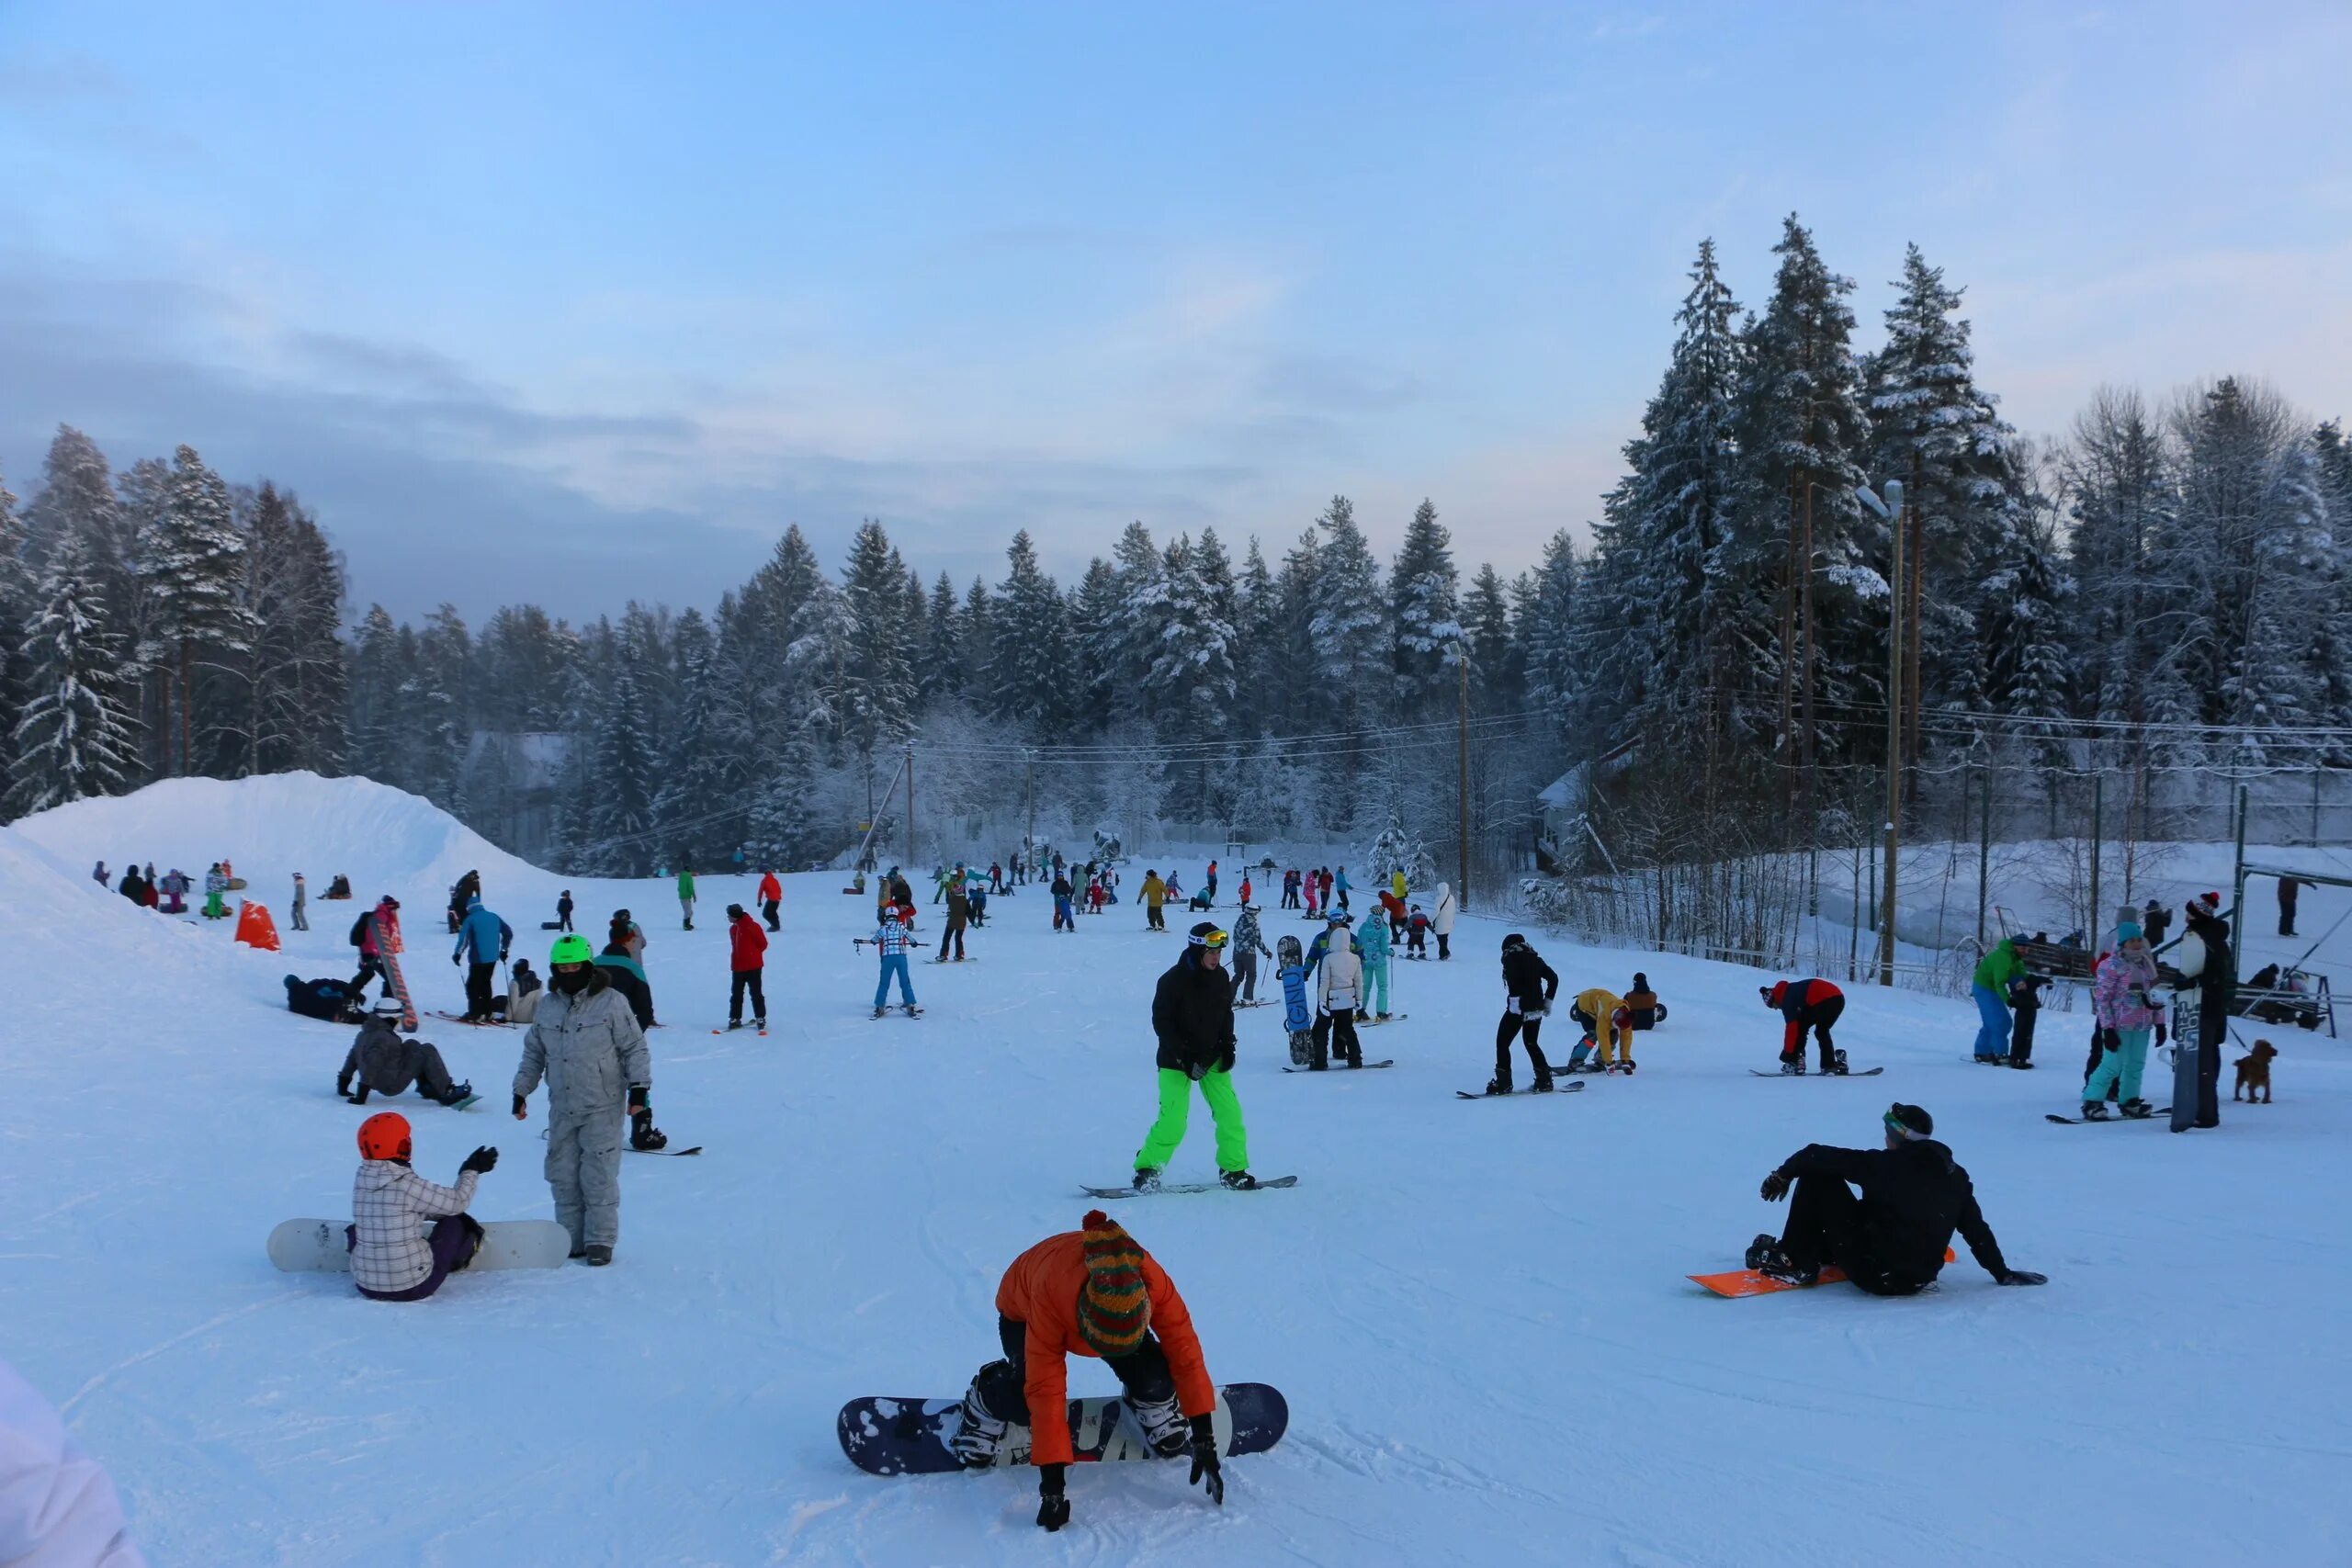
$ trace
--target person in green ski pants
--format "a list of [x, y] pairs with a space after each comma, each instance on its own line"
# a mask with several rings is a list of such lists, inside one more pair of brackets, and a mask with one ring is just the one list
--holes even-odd
[[1215, 1121], [1216, 1162], [1225, 1186], [1246, 1190], [1258, 1185], [1248, 1169], [1246, 1132], [1240, 1104], [1231, 1081], [1236, 1040], [1231, 980], [1222, 967], [1228, 934], [1210, 921], [1193, 926], [1184, 953], [1158, 983], [1151, 1013], [1158, 1042], [1159, 1113], [1136, 1156], [1134, 1188], [1142, 1192], [1158, 1189], [1161, 1171], [1186, 1134], [1193, 1087], [1196, 1082]]

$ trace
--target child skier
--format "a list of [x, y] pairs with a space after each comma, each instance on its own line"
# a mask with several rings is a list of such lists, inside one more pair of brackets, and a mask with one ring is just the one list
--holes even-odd
[[1385, 1021], [1390, 1016], [1390, 963], [1392, 949], [1392, 933], [1386, 912], [1378, 908], [1368, 910], [1356, 933], [1363, 978], [1360, 1014], [1367, 1008], [1373, 1020]]
[[755, 897], [762, 908], [767, 930], [771, 932], [780, 931], [780, 905], [783, 894], [780, 881], [772, 868], [763, 868], [756, 890]]
[[920, 1010], [910, 983], [908, 951], [913, 944], [895, 908], [886, 908], [874, 938], [854, 940], [854, 945], [876, 945], [880, 964], [872, 1016], [878, 1019], [888, 1012], [887, 998], [892, 976], [897, 977], [903, 1008], [910, 1017], [919, 1015]]
[[[469, 1264], [483, 1233], [467, 1212], [480, 1176], [495, 1168], [497, 1148], [481, 1145], [462, 1162], [455, 1187], [443, 1187], [417, 1176], [410, 1167], [413, 1145], [410, 1126], [402, 1116], [386, 1111], [370, 1117], [359, 1127], [357, 1142], [362, 1159], [354, 1182], [353, 1224], [345, 1230], [354, 1281], [362, 1295], [377, 1301], [414, 1302], [433, 1296], [448, 1276]], [[421, 1224], [433, 1220], [429, 1234], [421, 1233]]]
[[728, 1029], [741, 1028], [747, 991], [752, 1006], [754, 1027], [764, 1032], [766, 1021], [763, 977], [767, 934], [740, 904], [729, 904], [727, 911], [730, 949], [730, 987]]
[[365, 1105], [372, 1092], [389, 1096], [402, 1093], [413, 1084], [420, 1095], [447, 1108], [459, 1108], [475, 1098], [469, 1083], [454, 1083], [436, 1047], [429, 1043], [401, 1037], [398, 1030], [403, 1010], [398, 999], [388, 996], [379, 999], [356, 1034], [336, 1078], [336, 1093], [356, 1105]]
[[1135, 1187], [1141, 1192], [1158, 1189], [1160, 1172], [1185, 1135], [1193, 1085], [1197, 1083], [1215, 1121], [1217, 1166], [1225, 1186], [1249, 1190], [1258, 1185], [1248, 1170], [1246, 1130], [1231, 1076], [1236, 1057], [1231, 982], [1221, 966], [1228, 934], [1204, 920], [1192, 928], [1184, 952], [1157, 985], [1151, 1017], [1158, 1041], [1159, 1113], [1136, 1157]]
[[1426, 941], [1430, 923], [1430, 919], [1417, 903], [1410, 907], [1408, 920], [1408, 958], [1427, 961]]
[[1503, 979], [1507, 988], [1506, 1009], [1498, 1025], [1496, 1043], [1496, 1074], [1485, 1091], [1490, 1095], [1507, 1095], [1512, 1092], [1511, 1044], [1522, 1037], [1534, 1076], [1530, 1092], [1553, 1092], [1553, 1073], [1539, 1045], [1541, 1025], [1559, 986], [1558, 976], [1519, 932], [1504, 937], [1501, 952]]

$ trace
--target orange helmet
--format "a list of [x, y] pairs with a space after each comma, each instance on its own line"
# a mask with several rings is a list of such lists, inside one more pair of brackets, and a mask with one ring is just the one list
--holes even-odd
[[370, 1117], [361, 1125], [357, 1135], [358, 1146], [363, 1158], [373, 1160], [408, 1159], [412, 1153], [411, 1127], [403, 1116], [391, 1112], [381, 1112]]

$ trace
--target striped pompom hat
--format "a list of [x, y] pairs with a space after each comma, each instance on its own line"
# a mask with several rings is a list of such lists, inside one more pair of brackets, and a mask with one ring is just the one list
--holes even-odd
[[1099, 1355], [1107, 1359], [1131, 1354], [1138, 1348], [1149, 1326], [1148, 1303], [1142, 1269], [1145, 1253], [1124, 1229], [1098, 1209], [1084, 1215], [1082, 1250], [1088, 1276], [1078, 1303], [1077, 1325], [1081, 1338]]

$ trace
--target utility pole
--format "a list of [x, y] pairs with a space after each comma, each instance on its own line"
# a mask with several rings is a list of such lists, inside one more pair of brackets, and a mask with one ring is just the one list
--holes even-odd
[[1023, 847], [1025, 853], [1034, 849], [1035, 840], [1035, 792], [1036, 756], [1035, 748], [1024, 748], [1027, 765], [1027, 830]]
[[1457, 735], [1458, 739], [1458, 771], [1457, 911], [1468, 908], [1469, 774], [1467, 728], [1468, 701], [1466, 649], [1458, 641], [1453, 645], [1458, 676]]
[[1888, 480], [1883, 487], [1883, 499], [1865, 487], [1855, 491], [1857, 498], [1889, 525], [1890, 558], [1890, 612], [1887, 694], [1886, 811], [1879, 934], [1879, 983], [1892, 987], [1894, 979], [1903, 766], [1904, 705], [1905, 528], [1908, 519], [1904, 508], [1904, 488], [1900, 480]]
[[907, 784], [907, 829], [908, 832], [907, 863], [910, 869], [918, 867], [919, 862], [916, 852], [916, 810], [914, 747], [910, 739], [904, 745], [904, 762]]

